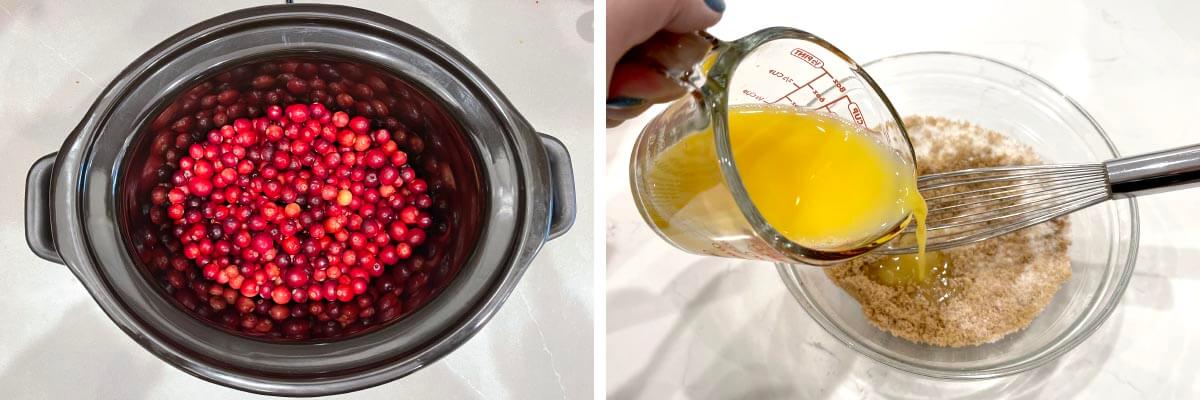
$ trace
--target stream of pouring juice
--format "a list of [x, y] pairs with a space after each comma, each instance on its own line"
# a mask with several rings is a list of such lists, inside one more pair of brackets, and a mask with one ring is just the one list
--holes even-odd
[[[923, 256], [925, 203], [917, 190], [914, 168], [891, 149], [849, 123], [827, 115], [771, 106], [736, 106], [729, 111], [730, 145], [738, 173], [753, 204], [766, 221], [788, 239], [809, 248], [826, 250], [845, 249], [869, 243], [891, 232], [911, 215], [916, 219], [918, 244]], [[721, 201], [723, 180], [716, 162], [715, 140], [710, 130], [691, 135], [672, 145], [657, 156], [650, 172], [650, 219], [672, 240], [684, 240], [688, 220], [696, 218], [721, 218], [722, 212], [716, 207], [730, 207]], [[925, 281], [925, 269], [922, 265], [909, 273], [918, 281]]]

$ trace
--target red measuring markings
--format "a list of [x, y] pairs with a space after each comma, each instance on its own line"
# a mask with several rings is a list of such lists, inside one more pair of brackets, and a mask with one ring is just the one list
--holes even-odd
[[803, 60], [811, 65], [815, 68], [823, 68], [823, 62], [821, 59], [809, 52], [800, 48], [796, 48], [792, 50], [791, 55]]
[[779, 98], [773, 101], [767, 102], [764, 100], [760, 100], [772, 105], [786, 99], [793, 104], [796, 104], [794, 100], [789, 97], [802, 89], [802, 88], [807, 87], [812, 90], [814, 95], [819, 101], [824, 102], [824, 98], [819, 94], [821, 93], [811, 86], [814, 82], [823, 77], [829, 75], [828, 72], [822, 69], [822, 74], [818, 75], [809, 81], [802, 85], [798, 85], [794, 83], [791, 84], [796, 88]]
[[865, 125], [865, 118], [864, 118], [860, 108], [855, 102], [851, 101], [849, 104], [849, 109], [852, 117], [855, 122], [860, 125]]
[[[839, 93], [845, 93], [847, 90], [843, 84], [838, 79], [832, 79], [832, 75], [825, 69], [821, 68], [821, 73], [803, 84], [798, 84], [792, 83], [794, 89], [780, 97], [772, 101], [767, 101], [761, 96], [755, 96], [758, 100], [768, 104], [775, 104], [781, 101], [786, 100], [795, 105], [799, 105], [791, 96], [803, 89], [807, 88], [811, 91], [814, 98], [821, 103], [820, 108], [824, 108], [832, 112], [832, 105], [844, 99], [849, 99], [846, 94], [829, 101], [823, 96], [821, 91], [818, 90], [812, 85], [820, 79], [827, 76], [831, 77], [832, 85], [837, 88]], [[851, 101], [850, 111], [852, 115], [857, 114], [860, 118], [855, 118], [857, 122], [861, 117], [861, 113], [856, 104]]]
[[[865, 118], [859, 105], [849, 98], [845, 85], [839, 80], [834, 78], [824, 67], [823, 61], [811, 53], [797, 47], [790, 54], [821, 70], [819, 74], [803, 84], [796, 84], [792, 78], [775, 69], [770, 69], [768, 73], [791, 84], [795, 88], [785, 94], [771, 101], [761, 94], [748, 89], [742, 90], [744, 94], [766, 104], [777, 104], [785, 100], [793, 106], [804, 107], [810, 103], [799, 103], [790, 97], [805, 88], [809, 89], [817, 104], [816, 109], [824, 109], [834, 114], [839, 113], [833, 109], [834, 105], [844, 100], [848, 103], [846, 111], [855, 123], [865, 126]], [[825, 76], [830, 77], [831, 85], [842, 95], [829, 101], [813, 84]]]

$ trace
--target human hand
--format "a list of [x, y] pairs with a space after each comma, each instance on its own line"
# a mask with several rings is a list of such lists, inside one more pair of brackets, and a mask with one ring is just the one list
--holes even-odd
[[695, 33], [716, 24], [725, 8], [723, 0], [608, 0], [607, 12], [606, 84], [608, 88], [607, 99], [607, 125], [611, 127], [640, 114], [654, 104], [673, 100], [688, 92], [679, 80], [671, 78], [691, 69], [700, 62], [710, 47], [710, 41]]

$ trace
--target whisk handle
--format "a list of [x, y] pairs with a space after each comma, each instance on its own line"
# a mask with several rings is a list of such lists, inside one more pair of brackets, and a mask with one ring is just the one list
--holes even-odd
[[1110, 190], [1114, 198], [1136, 196], [1196, 186], [1200, 186], [1200, 144], [1112, 160], [1103, 163], [1107, 171]]

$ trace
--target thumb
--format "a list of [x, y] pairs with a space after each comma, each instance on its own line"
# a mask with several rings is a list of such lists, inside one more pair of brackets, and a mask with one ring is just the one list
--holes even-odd
[[606, 76], [611, 78], [614, 66], [621, 57], [634, 46], [651, 38], [656, 32], [663, 30], [679, 33], [685, 33], [703, 30], [717, 22], [725, 8], [724, 0], [609, 0], [606, 8], [607, 16]]

